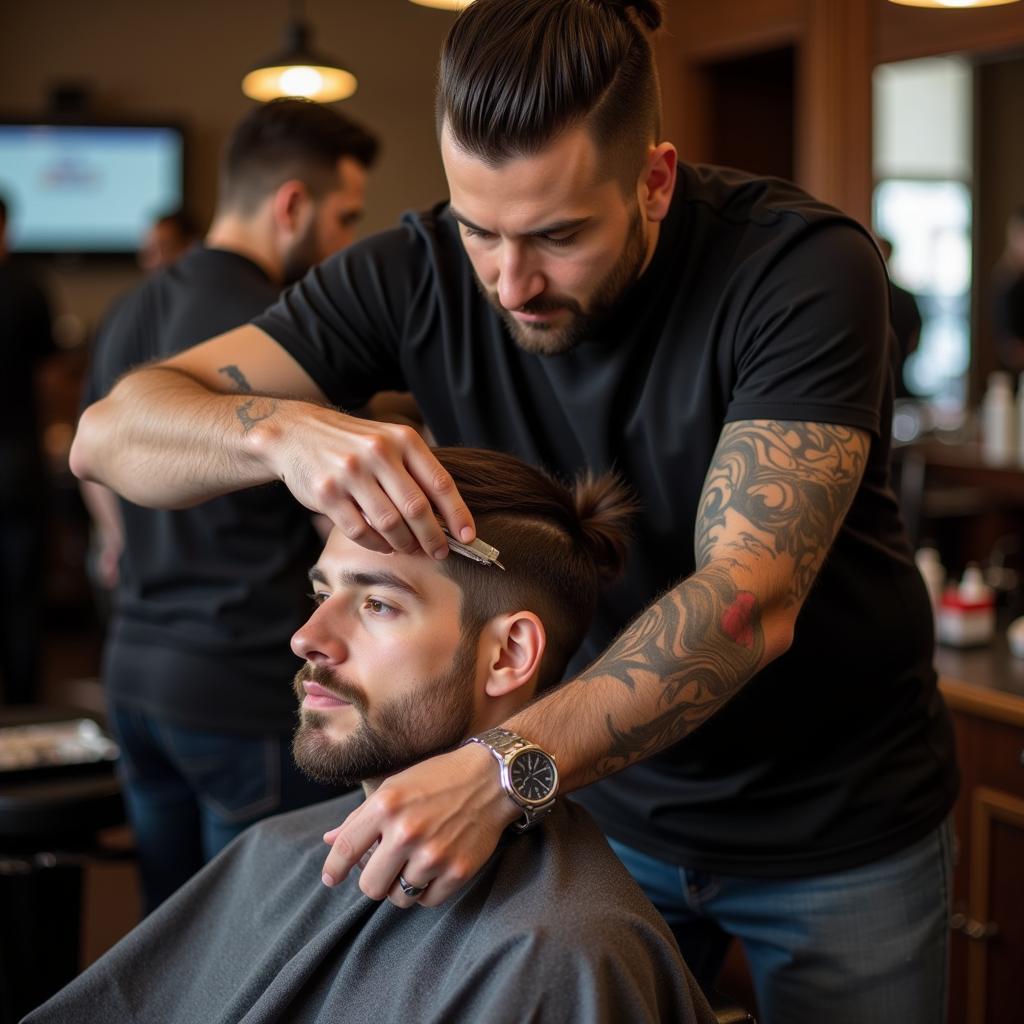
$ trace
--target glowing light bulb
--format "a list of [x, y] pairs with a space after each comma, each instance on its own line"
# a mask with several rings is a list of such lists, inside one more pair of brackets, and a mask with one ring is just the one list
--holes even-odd
[[316, 69], [306, 66], [287, 67], [280, 75], [279, 81], [281, 93], [292, 96], [313, 97], [319, 93], [323, 85], [322, 75]]

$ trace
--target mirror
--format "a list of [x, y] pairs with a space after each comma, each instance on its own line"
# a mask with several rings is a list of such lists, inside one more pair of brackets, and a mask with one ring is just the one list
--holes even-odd
[[998, 56], [938, 56], [877, 66], [874, 77], [874, 226], [877, 233], [890, 239], [894, 247], [889, 269], [895, 283], [915, 294], [922, 318], [919, 345], [903, 366], [907, 391], [926, 405], [936, 426], [955, 430], [963, 427], [967, 413], [977, 404], [990, 371], [1001, 368], [993, 328], [994, 276], [1004, 252], [1007, 219], [1024, 201], [1024, 54]]

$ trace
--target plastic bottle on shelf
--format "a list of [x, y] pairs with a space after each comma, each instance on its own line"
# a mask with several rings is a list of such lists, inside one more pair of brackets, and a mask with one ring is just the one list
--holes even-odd
[[1016, 415], [1011, 375], [1003, 370], [989, 373], [988, 384], [982, 405], [982, 452], [986, 461], [995, 464], [1004, 464], [1016, 461], [1017, 438]]
[[1024, 468], [1024, 373], [1021, 373], [1018, 379], [1016, 406], [1017, 446], [1017, 459], [1018, 465]]
[[946, 588], [937, 615], [937, 639], [941, 643], [956, 647], [980, 646], [991, 642], [995, 633], [995, 595], [993, 589], [986, 584], [981, 569], [972, 562], [965, 570], [959, 585], [953, 584]]
[[932, 605], [933, 611], [936, 615], [942, 599], [946, 577], [946, 572], [941, 560], [939, 551], [933, 547], [926, 546], [919, 549], [915, 555], [915, 561], [925, 583]]

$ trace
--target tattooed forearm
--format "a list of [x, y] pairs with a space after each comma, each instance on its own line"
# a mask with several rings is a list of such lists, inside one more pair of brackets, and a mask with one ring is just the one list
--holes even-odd
[[[765, 599], [775, 615], [772, 637], [784, 636], [807, 593], [845, 515], [862, 476], [869, 443], [866, 433], [845, 427], [798, 422], [752, 421], [726, 425], [707, 475], [696, 524], [696, 572], [643, 613], [581, 680], [614, 679], [635, 695], [634, 702], [605, 715], [609, 744], [592, 768], [597, 777], [608, 775], [683, 738], [725, 704], [781, 648], [778, 640], [766, 643]], [[741, 588], [740, 579], [757, 581], [757, 594]], [[641, 692], [648, 694], [647, 714], [639, 714]]]
[[238, 391], [242, 393], [252, 393], [252, 388], [247, 379], [239, 367], [234, 364], [218, 368], [218, 372], [227, 375], [235, 385]]
[[[865, 433], [845, 426], [785, 421], [745, 421], [725, 426], [707, 475], [696, 525], [695, 547], [698, 568], [729, 550], [747, 549], [755, 542], [771, 558], [785, 556], [792, 560], [792, 585], [787, 599], [798, 605], [805, 597], [860, 482], [869, 447]], [[746, 529], [726, 531], [728, 520], [745, 524]]]
[[718, 564], [693, 576], [652, 605], [621, 635], [601, 660], [579, 678], [582, 683], [599, 677], [616, 679], [633, 692], [646, 681], [657, 690], [657, 714], [652, 720], [628, 727], [617, 724], [615, 715], [607, 715], [606, 724], [611, 742], [594, 767], [597, 778], [610, 774], [679, 740], [715, 713], [757, 669], [764, 655], [764, 639], [757, 599], [752, 593], [737, 589], [725, 565]]
[[236, 410], [236, 414], [243, 425], [243, 431], [247, 433], [257, 423], [270, 417], [276, 411], [277, 403], [274, 399], [263, 397], [254, 397], [243, 403]]

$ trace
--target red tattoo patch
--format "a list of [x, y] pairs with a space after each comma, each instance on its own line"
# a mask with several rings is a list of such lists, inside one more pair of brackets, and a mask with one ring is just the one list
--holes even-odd
[[756, 604], [756, 597], [750, 592], [740, 591], [735, 600], [723, 613], [720, 622], [721, 629], [736, 643], [749, 649], [754, 646], [754, 626], [753, 621]]

